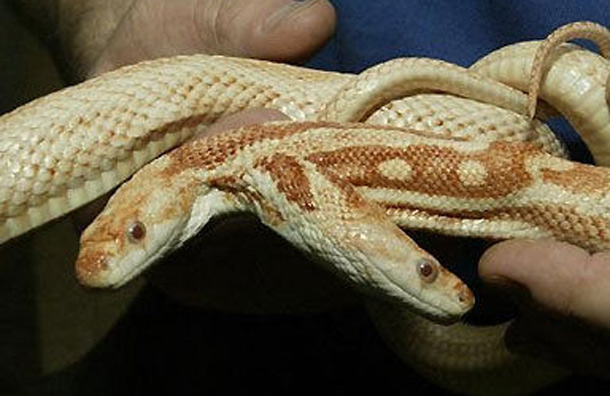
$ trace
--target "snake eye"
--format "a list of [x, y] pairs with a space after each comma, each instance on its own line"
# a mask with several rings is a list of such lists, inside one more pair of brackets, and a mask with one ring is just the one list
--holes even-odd
[[136, 243], [142, 240], [146, 235], [146, 228], [144, 224], [139, 221], [135, 221], [129, 226], [127, 231], [130, 242], [135, 243]]
[[438, 270], [436, 266], [430, 260], [426, 259], [422, 259], [417, 262], [417, 270], [420, 277], [423, 281], [427, 283], [431, 283], [435, 281], [438, 275]]

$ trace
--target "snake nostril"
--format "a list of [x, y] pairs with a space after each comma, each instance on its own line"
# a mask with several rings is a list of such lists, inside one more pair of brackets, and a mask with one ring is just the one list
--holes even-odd
[[466, 306], [472, 306], [474, 302], [474, 298], [472, 293], [468, 288], [464, 287], [463, 289], [458, 292], [457, 297], [459, 303]]

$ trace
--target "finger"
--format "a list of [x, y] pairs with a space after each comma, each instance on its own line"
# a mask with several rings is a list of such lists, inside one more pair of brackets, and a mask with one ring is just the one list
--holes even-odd
[[284, 61], [302, 60], [310, 55], [328, 40], [334, 31], [335, 17], [334, 9], [327, 0], [257, 0], [186, 0], [179, 2], [166, 2], [155, 0], [140, 0], [135, 2], [119, 25], [102, 54], [89, 74], [94, 75], [142, 60], [181, 54], [206, 53]]
[[[306, 59], [329, 40], [335, 29], [336, 16], [332, 5], [326, 0], [302, 0], [298, 1], [278, 0], [267, 0], [267, 11], [262, 8], [260, 2], [254, 2], [246, 0], [249, 8], [253, 9], [248, 20], [244, 20], [244, 27], [240, 29], [230, 25], [230, 31], [236, 34], [237, 41], [236, 55], [282, 61], [297, 61]], [[259, 18], [250, 17], [258, 12]]]
[[526, 289], [535, 301], [548, 310], [570, 317], [575, 317], [610, 330], [610, 253], [602, 253], [591, 255], [578, 247], [564, 243], [549, 241], [514, 240], [498, 244], [489, 249], [480, 260], [479, 272], [482, 279], [488, 282], [503, 285], [517, 285]]
[[249, 125], [258, 124], [271, 121], [287, 120], [290, 118], [278, 110], [261, 108], [259, 109], [250, 109], [222, 118], [213, 124], [200, 134], [194, 137], [195, 138], [217, 134], [221, 132]]

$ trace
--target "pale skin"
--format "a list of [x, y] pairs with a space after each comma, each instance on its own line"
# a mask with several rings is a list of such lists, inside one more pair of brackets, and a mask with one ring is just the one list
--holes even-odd
[[[138, 61], [180, 54], [203, 53], [262, 58], [281, 61], [297, 61], [307, 58], [331, 36], [334, 29], [335, 15], [332, 6], [324, 0], [297, 2], [289, 0], [186, 0], [170, 2], [155, 0], [13, 0], [16, 4], [37, 21], [43, 33], [50, 31], [58, 32], [56, 39], [62, 57], [70, 67], [68, 72], [76, 80], [86, 78]], [[528, 302], [521, 320], [517, 321], [509, 334], [517, 349], [547, 357], [581, 371], [606, 376], [610, 375], [610, 359], [605, 352], [610, 346], [610, 253], [591, 254], [577, 247], [559, 242], [515, 240], [497, 244], [488, 250], [480, 260], [479, 273], [483, 280], [504, 289], [521, 291], [510, 294]], [[218, 133], [239, 125], [281, 118], [282, 114], [266, 111], [235, 116], [212, 127], [207, 133]]]

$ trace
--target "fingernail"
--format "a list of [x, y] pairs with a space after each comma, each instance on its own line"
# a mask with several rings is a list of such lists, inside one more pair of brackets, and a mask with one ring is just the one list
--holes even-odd
[[308, 8], [315, 4], [319, 0], [292, 0], [291, 2], [281, 7], [270, 15], [268, 16], [263, 25], [263, 31], [271, 31], [277, 28], [280, 24], [293, 17], [304, 9]]

